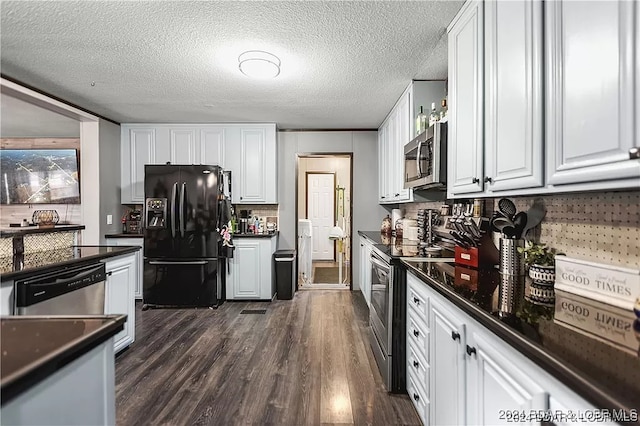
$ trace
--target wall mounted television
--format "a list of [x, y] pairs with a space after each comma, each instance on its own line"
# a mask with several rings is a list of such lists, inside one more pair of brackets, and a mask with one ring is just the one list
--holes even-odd
[[0, 204], [80, 204], [80, 199], [78, 150], [74, 149], [0, 149]]

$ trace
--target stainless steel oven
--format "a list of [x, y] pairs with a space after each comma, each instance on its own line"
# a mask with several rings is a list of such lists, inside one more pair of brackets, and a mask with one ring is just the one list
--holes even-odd
[[447, 123], [436, 123], [405, 145], [404, 152], [405, 167], [404, 174], [404, 188], [446, 188], [446, 177], [447, 169], [446, 165], [447, 139]]
[[393, 295], [394, 269], [390, 263], [377, 254], [374, 249], [371, 255], [371, 298], [370, 321], [371, 330], [370, 339], [371, 346], [382, 376], [384, 382], [387, 389], [391, 391], [392, 343], [392, 322], [393, 306], [392, 299]]

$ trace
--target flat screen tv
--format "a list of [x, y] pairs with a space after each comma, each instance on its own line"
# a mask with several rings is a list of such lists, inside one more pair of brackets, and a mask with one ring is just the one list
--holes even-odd
[[78, 154], [76, 149], [1, 149], [0, 154], [0, 175], [1, 179], [0, 198], [0, 204], [80, 204], [80, 196], [78, 162]]

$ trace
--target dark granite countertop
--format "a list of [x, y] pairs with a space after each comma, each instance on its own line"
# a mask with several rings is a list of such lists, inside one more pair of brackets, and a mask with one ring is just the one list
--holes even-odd
[[13, 398], [111, 337], [123, 329], [127, 315], [107, 315], [105, 316], [82, 316], [68, 317], [26, 316], [6, 317], [0, 318], [0, 331], [2, 351], [0, 366], [0, 378], [1, 400], [3, 405]]
[[144, 236], [143, 234], [125, 233], [117, 233], [115, 234], [105, 234], [105, 238], [143, 238]]
[[45, 227], [31, 226], [25, 227], [5, 228], [0, 230], [0, 238], [6, 238], [25, 235], [30, 234], [43, 233], [62, 232], [80, 230], [84, 230], [86, 226], [82, 225], [56, 225], [52, 227]]
[[[555, 303], [544, 305], [531, 299], [529, 285], [522, 276], [518, 281], [502, 275], [496, 270], [474, 270], [456, 265], [452, 262], [414, 262], [403, 260], [403, 264], [413, 273], [455, 305], [581, 396], [598, 408], [631, 410], [640, 408], [640, 322], [631, 310], [627, 311], [599, 302], [561, 291], [555, 291]], [[509, 306], [501, 305], [500, 293], [515, 287], [515, 302]]]
[[249, 233], [236, 233], [232, 234], [232, 238], [270, 238], [276, 236], [278, 236], [279, 232], [280, 231], [276, 231], [273, 233], [261, 233], [257, 234]]
[[[424, 256], [418, 245], [420, 241], [400, 238], [390, 235], [383, 234], [378, 231], [358, 231], [358, 234], [371, 242], [378, 253], [387, 261], [391, 263], [397, 263], [404, 258], [418, 258]], [[443, 250], [438, 257], [441, 258], [451, 259], [455, 256], [451, 250]]]
[[2, 281], [22, 278], [29, 275], [38, 274], [59, 268], [61, 268], [87, 261], [94, 261], [102, 259], [131, 253], [140, 250], [140, 246], [74, 246], [63, 249], [58, 249], [0, 258], [0, 276]]

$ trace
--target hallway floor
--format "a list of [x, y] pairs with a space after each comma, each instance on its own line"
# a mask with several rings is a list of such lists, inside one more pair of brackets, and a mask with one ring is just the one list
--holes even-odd
[[[136, 342], [116, 359], [116, 409], [118, 425], [156, 424], [214, 424], [218, 425], [249, 424], [295, 425], [302, 424], [421, 424], [408, 395], [390, 395], [385, 390], [368, 342], [368, 308], [360, 292], [319, 290], [298, 292], [293, 301], [277, 300], [270, 302], [227, 302], [218, 309], [158, 310], [136, 311]], [[243, 309], [266, 309], [266, 314], [240, 314]]]

